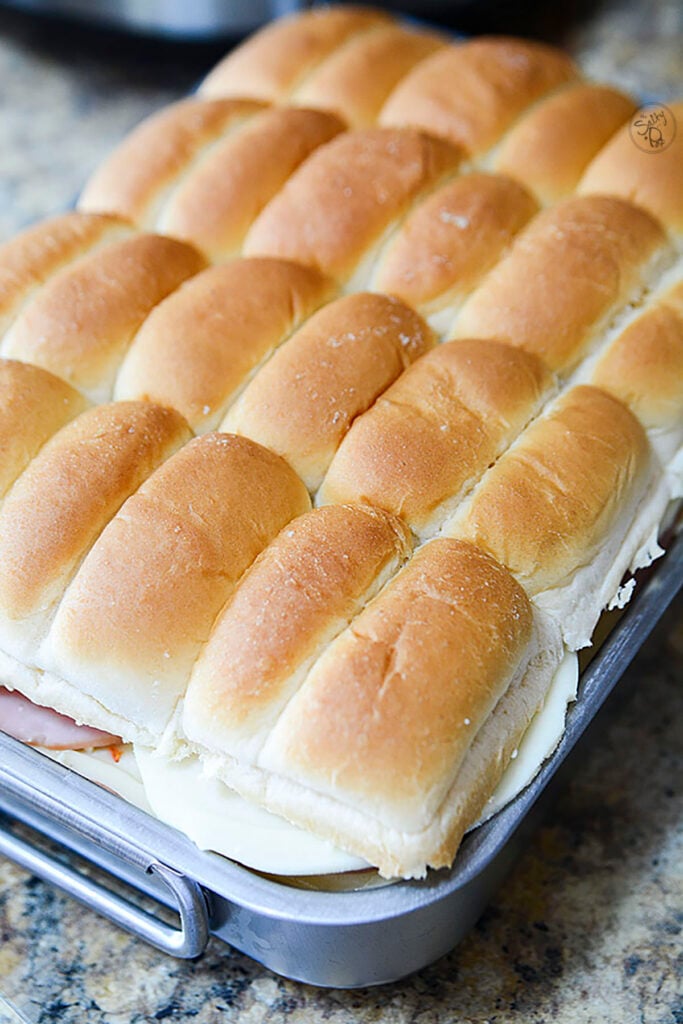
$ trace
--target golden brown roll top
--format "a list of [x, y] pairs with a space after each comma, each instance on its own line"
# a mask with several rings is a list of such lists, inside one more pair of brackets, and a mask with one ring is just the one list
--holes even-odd
[[408, 530], [395, 517], [369, 506], [330, 506], [304, 515], [290, 523], [257, 559], [223, 609], [194, 668], [183, 711], [183, 727], [188, 736], [202, 736], [202, 744], [254, 760], [283, 709], [299, 688], [314, 661], [411, 554]]
[[115, 373], [133, 336], [153, 307], [183, 282], [205, 266], [205, 261], [195, 249], [184, 243], [158, 235], [140, 234], [108, 245], [60, 270], [25, 307], [6, 335], [0, 351], [3, 355], [42, 366], [70, 383], [94, 401], [107, 401], [111, 396]]
[[192, 242], [214, 261], [238, 254], [251, 223], [299, 165], [313, 150], [343, 130], [344, 124], [333, 114], [314, 110], [284, 108], [267, 111], [241, 124], [239, 129], [211, 147], [210, 152], [194, 165], [171, 193], [159, 211], [155, 226], [161, 231]]
[[569, 57], [557, 49], [543, 44], [509, 38], [489, 37], [442, 49], [422, 62], [398, 84], [380, 113], [379, 123], [383, 125], [416, 127], [447, 139], [476, 157], [492, 147], [524, 109], [544, 95], [577, 77], [578, 73]]
[[447, 38], [432, 32], [415, 30], [394, 24], [379, 25], [371, 31], [363, 33], [337, 49], [306, 77], [290, 98], [292, 102], [335, 112], [352, 128], [368, 127], [375, 122], [382, 106], [397, 83], [420, 61], [446, 45]]
[[237, 130], [247, 120], [263, 109], [263, 104], [247, 99], [200, 100], [192, 98], [169, 105], [146, 119], [127, 136], [95, 172], [86, 185], [79, 199], [79, 208], [85, 211], [115, 213], [147, 228], [153, 228], [163, 199], [180, 175], [186, 172], [204, 148], [209, 146], [223, 135]]
[[439, 330], [444, 331], [450, 326], [454, 311], [504, 253], [515, 235], [538, 210], [538, 205], [525, 189], [509, 178], [497, 175], [475, 173], [460, 176], [435, 191], [413, 208], [382, 251], [371, 281], [373, 289], [396, 295], [412, 305]]
[[412, 202], [458, 168], [461, 153], [447, 143], [417, 131], [374, 128], [345, 133], [317, 149], [291, 177], [280, 192], [265, 208], [248, 233], [244, 249], [245, 255], [267, 255], [291, 259], [316, 267], [345, 285], [348, 291], [359, 291], [365, 286], [376, 249], [396, 220], [406, 212]]
[[120, 239], [131, 232], [132, 228], [120, 219], [111, 216], [79, 213], [68, 213], [41, 221], [0, 246], [0, 337], [4, 334], [22, 307], [47, 280], [72, 261], [103, 244]]
[[524, 183], [545, 206], [568, 197], [575, 189], [584, 170], [595, 155], [634, 112], [636, 105], [630, 97], [608, 86], [591, 83], [577, 83], [561, 90], [536, 104], [515, 123], [493, 154], [492, 165], [496, 171], [509, 175]]
[[390, 14], [369, 8], [349, 5], [320, 7], [271, 22], [226, 56], [208, 75], [200, 88], [200, 94], [207, 97], [228, 96], [251, 96], [270, 102], [285, 101], [291, 93], [326, 57], [355, 36], [392, 22]]
[[0, 360], [0, 500], [47, 440], [62, 427], [86, 409], [88, 403], [81, 394], [64, 382], [41, 368], [10, 360]]
[[593, 386], [575, 386], [557, 400], [547, 413], [534, 422], [486, 474], [468, 502], [445, 528], [446, 533], [475, 543], [509, 569], [531, 595], [562, 625], [566, 643], [574, 649], [587, 645], [600, 613], [613, 597], [637, 550], [660, 519], [657, 514], [648, 518], [641, 506], [648, 486], [654, 496], [658, 480], [645, 433], [637, 419], [621, 402]]
[[109, 713], [124, 719], [123, 737], [130, 740], [144, 735], [158, 742], [187, 683], [190, 670], [220, 608], [252, 561], [285, 524], [311, 507], [306, 488], [281, 458], [246, 439], [222, 434], [209, 434], [186, 445], [142, 484], [103, 531], [64, 596], [47, 639], [39, 654], [38, 665], [68, 682], [70, 689], [93, 699]]
[[630, 301], [638, 300], [673, 255], [661, 227], [652, 217], [626, 201], [604, 195], [571, 199], [538, 214], [515, 240], [510, 251], [490, 273], [465, 304], [456, 319], [453, 334], [457, 337], [481, 337], [496, 338], [540, 356], [552, 370], [566, 375], [596, 343], [614, 315]]
[[356, 416], [366, 411], [380, 394], [414, 361], [434, 345], [434, 336], [426, 324], [412, 309], [396, 299], [381, 295], [359, 293], [336, 300], [320, 309], [279, 349], [251, 381], [232, 407], [221, 425], [221, 429], [248, 436], [283, 456], [302, 478], [311, 492], [317, 490], [340, 443]]
[[191, 436], [185, 422], [177, 412], [146, 403], [117, 403], [88, 410], [60, 430], [41, 449], [11, 489], [0, 509], [0, 649], [20, 660], [31, 662], [36, 644], [45, 631], [55, 607], [84, 555], [121, 504], [163, 460]]
[[655, 296], [651, 305], [635, 319], [615, 338], [609, 342], [587, 374], [587, 379], [593, 384], [614, 395], [630, 408], [647, 430], [651, 442], [664, 465], [671, 460], [683, 441], [683, 283]]
[[[240, 791], [260, 800], [269, 808], [377, 864], [384, 875], [420, 876], [428, 867], [450, 863], [463, 831], [477, 814], [500, 775], [505, 755], [482, 757], [480, 736], [487, 720], [505, 694], [530, 682], [528, 668], [538, 653], [534, 615], [523, 590], [502, 567], [474, 546], [447, 539], [429, 542], [328, 647], [305, 676], [263, 742], [272, 710], [266, 706], [258, 716], [258, 674], [244, 676], [234, 688], [220, 671], [220, 648], [205, 651], [217, 660], [210, 675], [199, 662], [189, 688], [183, 723], [187, 737], [202, 751], [213, 755], [213, 768]], [[503, 715], [498, 738], [503, 745], [524, 726], [528, 708], [523, 698]], [[259, 648], [266, 631], [252, 617], [245, 625], [253, 646]], [[241, 735], [233, 722], [252, 706], [255, 720], [243, 719]], [[249, 724], [255, 741], [248, 745]]]
[[522, 590], [505, 570], [472, 546], [439, 539], [422, 548], [403, 571], [321, 658], [279, 721], [260, 754], [259, 765], [298, 780], [328, 795], [359, 804], [363, 809], [395, 827], [414, 832], [425, 827], [438, 809], [481, 721], [487, 717], [504, 690], [531, 637], [532, 611]]
[[671, 103], [668, 109], [652, 104], [637, 112], [609, 141], [588, 166], [578, 186], [578, 193], [583, 195], [604, 193], [621, 196], [646, 210], [661, 221], [674, 236], [683, 234], [683, 128], [683, 101]]
[[115, 398], [142, 398], [168, 404], [181, 411], [196, 432], [216, 427], [230, 402], [265, 358], [308, 316], [334, 293], [330, 282], [315, 270], [292, 262], [274, 259], [240, 260], [204, 271], [155, 308], [135, 337], [113, 388]]
[[434, 534], [492, 462], [508, 447], [553, 391], [552, 377], [538, 359], [504, 344], [491, 341], [465, 340], [439, 346], [412, 365], [353, 425], [342, 442], [319, 491], [317, 503], [368, 502], [402, 517], [415, 533], [423, 538]]

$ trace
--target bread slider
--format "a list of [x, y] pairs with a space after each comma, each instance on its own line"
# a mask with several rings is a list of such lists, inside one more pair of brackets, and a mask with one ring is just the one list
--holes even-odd
[[317, 504], [359, 501], [374, 504], [402, 518], [421, 539], [434, 535], [488, 467], [506, 449], [552, 394], [554, 380], [537, 357], [494, 341], [464, 340], [440, 345], [408, 368], [368, 411], [356, 419], [334, 457], [317, 496]]
[[147, 399], [172, 406], [182, 412], [196, 433], [217, 427], [229, 406], [268, 357], [315, 310], [335, 293], [331, 281], [315, 270], [290, 261], [275, 259], [247, 259], [208, 269], [168, 297], [153, 310], [130, 343], [129, 351], [119, 370], [114, 387], [115, 399]]
[[611, 137], [634, 113], [636, 105], [632, 98], [611, 87], [588, 82], [576, 82], [551, 94], [535, 104], [516, 121], [488, 157], [486, 163], [498, 172], [509, 175], [521, 182], [546, 206], [569, 197], [575, 190], [586, 167]]
[[132, 233], [133, 227], [119, 218], [112, 216], [71, 212], [40, 221], [0, 246], [0, 339], [22, 308], [48, 280], [69, 264], [90, 252], [111, 242], [120, 240]]
[[469, 500], [445, 527], [445, 533], [476, 544], [508, 568], [536, 603], [555, 619], [571, 651], [588, 645], [599, 616], [617, 594], [624, 575], [639, 562], [638, 555], [663, 515], [670, 493], [640, 423], [624, 404], [598, 388], [580, 384], [562, 395], [521, 436], [480, 481]]
[[333, 278], [348, 291], [357, 291], [366, 287], [376, 253], [389, 232], [415, 201], [457, 171], [461, 158], [461, 151], [441, 140], [411, 129], [373, 128], [344, 133], [315, 151], [293, 175], [255, 221], [245, 240], [244, 253], [249, 256], [264, 255], [290, 259], [315, 267]]
[[596, 358], [583, 365], [576, 378], [587, 381], [614, 395], [630, 408], [645, 428], [650, 442], [665, 468], [675, 459], [683, 443], [683, 283], [658, 290], [644, 309], [638, 309], [633, 319], [598, 351]]
[[539, 213], [516, 238], [508, 254], [488, 275], [458, 313], [451, 334], [457, 337], [485, 337], [499, 339], [540, 357], [554, 371], [566, 376], [597, 344], [605, 330], [629, 302], [637, 302], [674, 258], [663, 228], [651, 216], [625, 200], [606, 196], [589, 196], [571, 199]]
[[645, 107], [640, 118], [637, 113], [623, 125], [597, 154], [588, 166], [577, 187], [579, 195], [608, 194], [620, 196], [645, 210], [661, 221], [678, 241], [683, 233], [683, 119], [683, 100], [670, 104], [668, 109], [659, 111], [666, 121], [661, 137], [664, 144], [661, 148], [651, 148], [638, 134], [647, 124], [650, 114], [659, 110], [655, 104]]
[[78, 204], [80, 210], [115, 213], [148, 230], [158, 230], [193, 243], [214, 261], [237, 254], [250, 223], [296, 168], [316, 147], [344, 129], [344, 122], [331, 113], [315, 110], [270, 109], [258, 101], [243, 99], [192, 99], [169, 105], [142, 122], [99, 167], [84, 188]]
[[301, 477], [311, 493], [317, 490], [340, 444], [356, 417], [366, 411], [383, 391], [410, 365], [434, 345], [434, 336], [422, 319], [408, 306], [396, 299], [381, 295], [357, 293], [327, 304], [311, 316], [274, 354], [249, 383], [223, 420], [220, 429], [248, 436], [283, 456]]
[[443, 334], [450, 326], [455, 312], [467, 296], [506, 252], [514, 237], [537, 211], [538, 205], [527, 190], [507, 176], [477, 173], [461, 175], [436, 190], [414, 206], [390, 238], [379, 255], [370, 280], [370, 287], [399, 297], [425, 316], [436, 330]]
[[[425, 545], [308, 668], [318, 637], [338, 628], [337, 598], [323, 611], [316, 581], [302, 611], [288, 596], [319, 577], [314, 556], [292, 558], [286, 566], [292, 581], [283, 593], [285, 570], [265, 552], [227, 605], [193, 671], [182, 718], [183, 736], [205, 757], [210, 770], [247, 797], [378, 866], [383, 876], [421, 877], [428, 868], [450, 864], [465, 828], [476, 820], [545, 693], [561, 652], [557, 634], [548, 630], [511, 574], [474, 546], [458, 541], [437, 539]], [[273, 594], [264, 615], [253, 615], [256, 594]], [[300, 628], [295, 641], [289, 638], [288, 614], [297, 614]], [[324, 508], [317, 515], [340, 514]], [[239, 651], [259, 653], [255, 660]], [[325, 546], [320, 558], [330, 559]]]
[[201, 85], [199, 92], [202, 97], [234, 97], [251, 96], [267, 102], [287, 102], [292, 93], [325, 59], [347, 43], [374, 29], [390, 25], [394, 22], [388, 13], [373, 9], [343, 4], [319, 7], [306, 12], [274, 20], [233, 50], [210, 72]]
[[493, 146], [527, 107], [547, 94], [578, 77], [578, 72], [569, 57], [559, 50], [541, 43], [501, 37], [485, 37], [440, 50], [422, 62], [398, 84], [381, 111], [378, 123], [387, 126], [411, 126], [441, 137], [462, 148], [472, 157], [479, 157]]
[[117, 369], [134, 335], [151, 310], [185, 280], [205, 267], [205, 260], [192, 246], [160, 235], [136, 234], [102, 247], [60, 269], [21, 311], [0, 346], [0, 354], [41, 366], [67, 381], [96, 403], [110, 400]]

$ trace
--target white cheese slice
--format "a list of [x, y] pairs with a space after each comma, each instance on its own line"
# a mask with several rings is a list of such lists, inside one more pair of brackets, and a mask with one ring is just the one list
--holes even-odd
[[143, 784], [151, 807], [157, 817], [185, 833], [200, 849], [214, 851], [258, 870], [283, 875], [303, 875], [347, 872], [369, 867], [365, 861], [337, 849], [330, 843], [292, 825], [283, 819], [245, 800], [219, 780], [204, 773], [201, 762], [193, 757], [178, 761], [168, 760], [143, 747], [135, 746], [135, 754]]
[[121, 753], [120, 759], [116, 762], [109, 748], [88, 751], [66, 750], [54, 750], [38, 747], [47, 756], [126, 799], [131, 803], [149, 813], [153, 812], [145, 793], [145, 789], [138, 769], [132, 745], [125, 745], [118, 748]]
[[472, 827], [476, 827], [489, 819], [519, 794], [533, 779], [544, 762], [555, 750], [564, 732], [567, 707], [577, 696], [579, 672], [577, 653], [566, 652], [553, 678], [543, 705], [535, 715], [526, 731], [517, 751], [508, 765], [496, 789], [487, 802], [479, 819]]

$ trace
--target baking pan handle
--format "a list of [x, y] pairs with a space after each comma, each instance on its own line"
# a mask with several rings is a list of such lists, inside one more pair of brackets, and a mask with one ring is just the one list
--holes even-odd
[[209, 926], [207, 905], [200, 886], [175, 870], [160, 862], [154, 862], [146, 869], [160, 878], [174, 895], [180, 920], [180, 928], [172, 927], [74, 869], [53, 858], [48, 852], [33, 847], [10, 831], [0, 828], [0, 853], [35, 875], [59, 888], [78, 901], [106, 917], [127, 931], [166, 953], [179, 958], [193, 958], [202, 953], [209, 939]]

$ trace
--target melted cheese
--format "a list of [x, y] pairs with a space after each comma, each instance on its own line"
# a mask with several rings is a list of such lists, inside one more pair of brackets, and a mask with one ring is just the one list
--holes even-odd
[[140, 773], [149, 801], [156, 816], [185, 833], [201, 849], [214, 851], [261, 871], [286, 875], [303, 875], [346, 872], [368, 867], [366, 862], [337, 849], [330, 843], [292, 825], [283, 819], [245, 800], [219, 780], [205, 774], [197, 758], [188, 758], [182, 761], [170, 761], [142, 747], [136, 746], [135, 753]]
[[504, 807], [522, 791], [532, 780], [545, 760], [553, 753], [563, 735], [568, 704], [576, 699], [578, 684], [578, 655], [567, 651], [554, 676], [542, 708], [536, 713], [494, 793], [489, 799], [479, 819], [473, 828], [483, 823]]
[[119, 748], [121, 752], [121, 758], [116, 763], [109, 748], [87, 751], [65, 750], [59, 751], [39, 747], [41, 752], [60, 763], [117, 794], [148, 813], [153, 813], [138, 769], [134, 752], [132, 746], [126, 745]]

